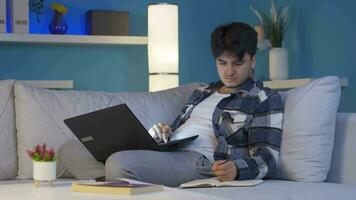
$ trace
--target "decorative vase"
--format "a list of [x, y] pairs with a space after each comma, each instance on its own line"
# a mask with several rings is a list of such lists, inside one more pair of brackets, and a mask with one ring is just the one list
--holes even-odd
[[54, 11], [54, 14], [52, 19], [49, 25], [49, 27], [50, 33], [55, 34], [65, 34], [67, 30], [67, 25], [65, 21], [62, 16], [62, 13], [60, 12]]
[[282, 47], [277, 47], [279, 48], [272, 48], [269, 53], [269, 76], [271, 80], [284, 80], [288, 79], [288, 50]]
[[33, 161], [33, 175], [34, 183], [35, 187], [38, 187], [40, 182], [43, 181], [48, 181], [51, 186], [53, 186], [53, 182], [52, 181], [56, 179], [56, 162], [54, 161], [48, 161], [50, 162], [42, 161]]

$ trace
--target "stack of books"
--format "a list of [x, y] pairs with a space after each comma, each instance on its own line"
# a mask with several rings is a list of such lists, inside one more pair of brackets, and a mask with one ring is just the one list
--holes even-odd
[[96, 193], [108, 194], [123, 195], [130, 195], [146, 193], [163, 191], [163, 186], [161, 185], [157, 185], [146, 183], [131, 183], [127, 181], [119, 180], [117, 181], [93, 182], [82, 182], [72, 183], [71, 189], [75, 192]]
[[[29, 33], [29, 1], [27, 0], [0, 0], [0, 33], [5, 33], [9, 31], [13, 33], [21, 34], [25, 34]], [[7, 30], [7, 25], [9, 25], [10, 30]], [[6, 18], [9, 17], [8, 19]]]

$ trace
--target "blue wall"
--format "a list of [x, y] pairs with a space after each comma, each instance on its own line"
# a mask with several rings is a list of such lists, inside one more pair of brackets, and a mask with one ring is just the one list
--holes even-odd
[[[85, 90], [102, 90], [111, 92], [122, 91], [146, 91], [148, 87], [147, 46], [129, 46], [53, 45], [6, 44], [0, 44], [0, 79], [33, 79], [74, 80], [75, 88]], [[289, 4], [293, 5], [294, 19], [287, 34], [284, 45], [290, 50], [290, 78], [317, 77], [335, 75], [349, 78], [349, 86], [343, 90], [340, 111], [356, 112], [356, 108], [352, 101], [356, 99], [355, 89], [356, 61], [353, 57], [354, 47], [356, 47], [356, 24], [353, 19], [356, 18], [356, 2], [345, 0], [316, 0], [312, 1], [302, 0], [288, 0]], [[217, 25], [235, 20], [244, 21], [252, 25], [257, 24], [257, 19], [249, 8], [249, 4], [267, 11], [271, 1], [253, 0], [179, 0], [174, 1], [165, 1], [179, 4], [180, 36], [180, 80], [181, 84], [197, 81], [209, 82], [218, 79], [215, 69], [214, 62], [210, 52], [210, 34]], [[65, 16], [69, 26], [68, 34], [84, 34], [84, 13], [90, 9], [105, 9], [128, 10], [130, 14], [130, 35], [147, 36], [147, 5], [158, 1], [128, 0], [78, 0], [74, 1], [64, 0], [57, 0], [68, 7], [69, 11]], [[45, 0], [45, 7], [40, 24], [36, 22], [35, 15], [31, 13], [30, 20], [30, 33], [48, 33], [48, 24], [52, 16], [49, 6], [53, 0]], [[264, 80], [268, 80], [268, 50], [257, 52], [257, 76]]]
[[[293, 6], [293, 20], [284, 41], [284, 46], [288, 48], [290, 62], [289, 64], [290, 78], [320, 77], [324, 76], [335, 75], [348, 78], [349, 82], [349, 86], [342, 89], [342, 93], [339, 111], [346, 112], [356, 112], [355, 99], [356, 101], [356, 61], [355, 57], [356, 37], [356, 23], [354, 19], [356, 18], [356, 1], [340, 0], [312, 0], [314, 1], [303, 0], [277, 1], [279, 4], [289, 4]], [[270, 1], [252, 0], [245, 1], [239, 0], [234, 7], [238, 10], [234, 19], [244, 21], [252, 25], [258, 22], [256, 17], [249, 9], [250, 4], [261, 9], [267, 10], [270, 5]], [[258, 52], [257, 75], [264, 80], [268, 79], [268, 50]]]

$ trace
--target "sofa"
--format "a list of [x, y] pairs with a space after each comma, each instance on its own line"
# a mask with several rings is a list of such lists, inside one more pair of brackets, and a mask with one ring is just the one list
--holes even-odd
[[[189, 96], [200, 83], [192, 83], [175, 88], [157, 92], [129, 92], [113, 93], [94, 91], [58, 90], [41, 89], [13, 80], [1, 80], [0, 85], [0, 184], [10, 180], [19, 182], [32, 178], [32, 161], [26, 154], [26, 150], [40, 143], [46, 143], [49, 147], [53, 147], [57, 153], [57, 172], [58, 178], [82, 179], [93, 179], [104, 175], [105, 163], [97, 162], [65, 125], [62, 120], [75, 116], [114, 105], [126, 103], [147, 129], [157, 122], [171, 123], [180, 112]], [[285, 106], [282, 142], [278, 168], [273, 176], [266, 178], [264, 183], [254, 187], [238, 188], [209, 188], [189, 189], [196, 192], [233, 199], [245, 198], [252, 199], [354, 199], [356, 195], [356, 152], [352, 149], [356, 144], [356, 113], [338, 113], [337, 109], [339, 104], [341, 88], [337, 77], [324, 77], [302, 87], [280, 92]], [[76, 148], [70, 149], [64, 147], [72, 143], [77, 143]]]

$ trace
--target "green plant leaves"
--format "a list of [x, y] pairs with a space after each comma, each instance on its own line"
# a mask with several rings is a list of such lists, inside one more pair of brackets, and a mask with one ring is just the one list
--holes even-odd
[[276, 8], [273, 0], [271, 0], [271, 4], [274, 9], [270, 9], [274, 11], [272, 12], [268, 15], [264, 12], [259, 12], [255, 10], [253, 10], [257, 16], [257, 12], [261, 17], [263, 21], [263, 26], [266, 35], [269, 39], [271, 43], [272, 47], [281, 47], [284, 36], [289, 25], [288, 14], [289, 8], [292, 6], [283, 6]]
[[42, 10], [44, 6], [44, 0], [29, 0], [29, 5], [30, 11], [36, 13], [36, 18], [37, 22], [40, 22], [40, 15], [42, 14]]

